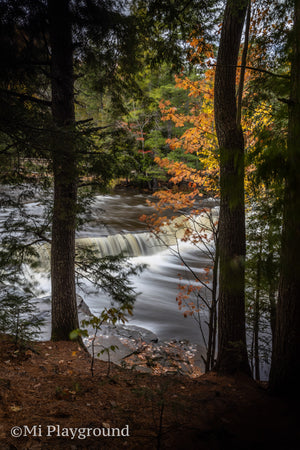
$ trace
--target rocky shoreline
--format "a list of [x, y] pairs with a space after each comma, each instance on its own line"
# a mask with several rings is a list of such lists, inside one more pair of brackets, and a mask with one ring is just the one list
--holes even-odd
[[[203, 349], [197, 345], [184, 340], [173, 339], [168, 341], [162, 341], [152, 332], [144, 328], [132, 325], [119, 325], [103, 324], [97, 332], [95, 337], [95, 330], [91, 327], [88, 328], [88, 337], [84, 339], [84, 343], [91, 354], [104, 361], [109, 361], [122, 367], [155, 374], [178, 374], [187, 375], [193, 378], [203, 374], [203, 362], [201, 356]], [[49, 297], [45, 297], [39, 300], [39, 313], [37, 317], [45, 321], [40, 337], [41, 340], [49, 339], [50, 335], [50, 318], [51, 314], [50, 309], [51, 302]], [[78, 295], [77, 298], [79, 321], [86, 320], [92, 317], [92, 313], [82, 297]], [[109, 349], [113, 346], [114, 350]]]
[[[89, 351], [92, 352], [92, 343], [94, 339], [94, 354], [98, 356], [101, 360], [110, 361], [123, 367], [137, 370], [154, 374], [181, 374], [196, 377], [203, 373], [201, 369], [201, 359], [200, 350], [196, 344], [191, 344], [186, 341], [175, 340], [165, 341], [160, 341], [157, 336], [148, 330], [139, 327], [119, 325], [115, 326], [108, 325], [104, 325], [97, 336], [95, 337], [90, 333], [88, 338], [84, 341]], [[112, 346], [116, 347], [114, 351], [108, 350]]]

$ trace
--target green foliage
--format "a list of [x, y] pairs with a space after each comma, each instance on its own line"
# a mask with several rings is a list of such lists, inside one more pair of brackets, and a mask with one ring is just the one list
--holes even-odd
[[167, 61], [168, 65], [178, 72], [184, 65], [189, 65], [186, 56], [186, 42], [192, 33], [198, 36], [203, 36], [207, 39], [214, 39], [215, 30], [214, 25], [219, 18], [218, 15], [219, 3], [212, 0], [205, 1], [195, 0], [190, 1], [183, 4], [181, 0], [175, 0], [171, 2], [166, 0], [134, 0], [132, 3], [132, 11], [137, 19], [140, 32], [140, 48], [144, 50], [145, 64], [149, 63], [152, 67], [163, 61]]
[[19, 346], [35, 338], [39, 333], [43, 321], [37, 318], [36, 314], [38, 310], [32, 300], [32, 296], [30, 292], [23, 291], [12, 286], [2, 285], [0, 283], [1, 288], [0, 301], [0, 332], [6, 334], [13, 336], [15, 345]]
[[84, 287], [82, 280], [90, 281], [95, 292], [102, 291], [106, 292], [110, 297], [112, 301], [120, 304], [125, 307], [130, 312], [137, 295], [130, 280], [130, 276], [139, 274], [145, 267], [145, 265], [134, 265], [128, 260], [122, 257], [122, 255], [103, 257], [97, 255], [93, 249], [89, 247], [78, 246], [76, 257], [76, 270], [78, 286], [83, 289], [89, 289]]
[[248, 337], [249, 356], [251, 365], [258, 379], [260, 361], [269, 362], [275, 330], [277, 293], [279, 278], [279, 266], [281, 239], [282, 204], [274, 195], [274, 190], [263, 190], [262, 187], [260, 192], [257, 192], [248, 214], [247, 223], [247, 247], [246, 270], [246, 316]]
[[155, 190], [161, 182], [164, 183], [169, 179], [165, 171], [160, 168], [155, 162], [156, 157], [162, 158], [167, 156], [171, 159], [178, 161], [185, 161], [197, 168], [198, 162], [198, 156], [186, 153], [181, 149], [171, 151], [169, 145], [166, 140], [176, 137], [180, 137], [188, 127], [188, 125], [181, 130], [170, 120], [166, 121], [162, 121], [162, 113], [160, 107], [160, 101], [163, 99], [171, 101], [179, 113], [186, 114], [193, 103], [185, 89], [181, 89], [175, 86], [175, 80], [169, 68], [166, 64], [162, 64], [159, 71], [153, 69], [150, 73], [146, 68], [137, 76], [137, 81], [144, 96], [135, 98], [129, 97], [125, 102], [127, 113], [122, 115], [122, 122], [124, 129], [132, 139], [132, 152], [136, 164], [132, 168], [130, 177], [137, 185]]
[[75, 340], [80, 336], [83, 337], [89, 337], [88, 327], [92, 327], [94, 334], [92, 338], [92, 350], [91, 371], [92, 377], [94, 374], [94, 366], [95, 356], [99, 357], [106, 353], [109, 361], [108, 367], [107, 376], [109, 376], [110, 370], [110, 352], [118, 350], [118, 346], [112, 345], [105, 347], [101, 344], [102, 350], [95, 355], [95, 343], [97, 334], [101, 329], [102, 325], [106, 323], [110, 323], [114, 325], [120, 321], [125, 324], [126, 320], [126, 312], [132, 313], [130, 308], [126, 305], [122, 305], [122, 306], [118, 308], [112, 307], [108, 308], [104, 308], [99, 317], [93, 316], [90, 319], [81, 321], [81, 328], [72, 331], [70, 335], [70, 339]]
[[48, 229], [42, 217], [40, 221], [35, 217], [29, 216], [26, 206], [26, 201], [33, 201], [35, 190], [23, 185], [11, 187], [7, 186], [1, 193], [0, 203], [1, 207], [0, 211], [5, 218], [1, 225], [0, 266], [0, 286], [1, 290], [0, 299], [0, 331], [14, 336], [15, 345], [19, 345], [38, 336], [43, 321], [38, 319], [37, 315], [38, 309], [33, 300], [37, 293], [36, 285], [30, 278], [26, 269], [26, 264], [33, 263], [37, 251], [32, 244], [42, 239], [42, 234]]

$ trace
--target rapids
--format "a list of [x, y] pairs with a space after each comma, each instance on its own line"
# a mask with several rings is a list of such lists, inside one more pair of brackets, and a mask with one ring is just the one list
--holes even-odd
[[[77, 245], [92, 245], [96, 252], [102, 256], [115, 255], [121, 253], [130, 258], [133, 263], [146, 263], [147, 267], [141, 275], [132, 278], [133, 285], [139, 294], [135, 303], [133, 317], [129, 319], [129, 324], [145, 328], [156, 334], [160, 340], [187, 340], [192, 343], [203, 344], [198, 324], [190, 317], [185, 318], [179, 309], [176, 300], [179, 282], [183, 284], [193, 282], [190, 272], [181, 262], [174, 251], [176, 241], [170, 232], [164, 234], [163, 239], [170, 248], [163, 244], [161, 240], [147, 231], [146, 225], [139, 220], [140, 215], [153, 213], [152, 208], [147, 203], [148, 195], [121, 192], [111, 195], [99, 195], [95, 197], [89, 220], [76, 237]], [[205, 268], [210, 264], [205, 253], [188, 243], [180, 243], [180, 252], [186, 263], [197, 273], [205, 273]], [[50, 249], [46, 244], [39, 248], [43, 269], [30, 274], [37, 282], [43, 291], [41, 295], [41, 310], [43, 298], [50, 296], [49, 263]], [[109, 300], [106, 295], [93, 292], [93, 288], [86, 283], [85, 288], [88, 292], [78, 291], [94, 314], [100, 313], [104, 306], [109, 306]], [[38, 219], [41, 213], [41, 207], [37, 201], [26, 204], [28, 216]], [[49, 338], [49, 323], [42, 333], [42, 339]], [[6, 217], [7, 213], [3, 212], [2, 220]]]

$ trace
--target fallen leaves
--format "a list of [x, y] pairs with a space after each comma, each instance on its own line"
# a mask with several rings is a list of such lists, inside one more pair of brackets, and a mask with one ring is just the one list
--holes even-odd
[[17, 412], [21, 411], [22, 407], [16, 405], [12, 405], [8, 408], [13, 412]]

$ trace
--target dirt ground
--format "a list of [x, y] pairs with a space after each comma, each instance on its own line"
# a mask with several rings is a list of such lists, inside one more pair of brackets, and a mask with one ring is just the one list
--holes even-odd
[[40, 342], [21, 352], [16, 350], [7, 337], [2, 337], [0, 344], [0, 449], [107, 449], [189, 449], [210, 450], [227, 449], [250, 450], [269, 449], [296, 450], [300, 448], [300, 429], [297, 419], [296, 400], [271, 397], [266, 390], [266, 385], [256, 383], [243, 376], [229, 377], [220, 377], [215, 374], [208, 374], [193, 378], [181, 375], [155, 375], [122, 368], [116, 365], [97, 360], [94, 367], [94, 377], [91, 373], [91, 357], [74, 342]]

